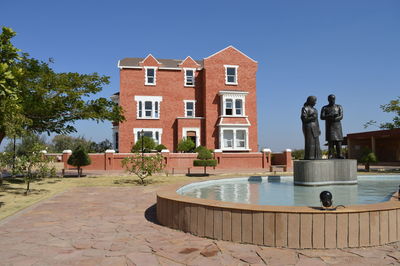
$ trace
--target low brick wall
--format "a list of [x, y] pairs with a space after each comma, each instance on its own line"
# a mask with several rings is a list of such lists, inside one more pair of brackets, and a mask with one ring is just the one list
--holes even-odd
[[221, 240], [277, 247], [310, 249], [364, 247], [382, 245], [400, 240], [400, 203], [396, 195], [388, 202], [373, 204], [348, 206], [344, 209], [338, 209], [334, 211], [324, 211], [307, 207], [273, 206], [242, 204], [186, 197], [178, 195], [176, 191], [180, 186], [175, 186], [167, 190], [157, 193], [157, 218], [160, 223], [168, 227], [190, 233], [198, 236]]
[[[271, 152], [241, 153], [232, 153], [214, 152], [214, 158], [219, 162], [215, 169], [265, 169], [269, 170], [271, 166]], [[121, 162], [124, 158], [132, 156], [132, 153], [120, 153], [106, 152], [108, 153], [93, 154], [89, 154], [92, 164], [82, 168], [86, 170], [123, 170]], [[176, 153], [162, 152], [166, 166], [164, 169], [168, 171], [181, 170], [187, 171], [189, 169], [194, 167], [193, 162], [197, 157], [197, 153]], [[282, 153], [282, 160], [279, 161], [280, 165], [284, 165], [286, 170], [291, 171], [293, 163], [292, 163], [290, 150]], [[68, 159], [71, 154], [69, 151], [62, 154], [62, 161], [64, 164], [64, 169], [71, 169], [76, 167], [67, 164]]]

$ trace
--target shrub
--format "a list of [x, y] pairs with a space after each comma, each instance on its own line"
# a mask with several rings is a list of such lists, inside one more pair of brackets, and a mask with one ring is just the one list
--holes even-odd
[[162, 144], [160, 144], [156, 146], [155, 149], [156, 150], [158, 151], [156, 152], [162, 152], [160, 151], [164, 150], [168, 148]]
[[78, 171], [78, 177], [82, 176], [81, 175], [81, 168], [82, 166], [86, 166], [91, 164], [91, 161], [88, 154], [84, 148], [80, 145], [78, 145], [73, 151], [67, 162], [70, 165], [76, 166]]
[[142, 152], [142, 141], [143, 143], [143, 151], [144, 153], [148, 153], [152, 152], [155, 148], [155, 144], [153, 139], [149, 137], [145, 136], [138, 139], [138, 140], [133, 146], [131, 150], [133, 153], [137, 153]]
[[163, 158], [161, 154], [152, 155], [148, 156], [142, 156], [138, 153], [136, 153], [131, 157], [125, 158], [122, 162], [122, 166], [130, 173], [134, 174], [138, 177], [141, 184], [145, 184], [145, 179], [150, 176], [151, 176], [155, 173], [162, 171], [164, 167]]
[[177, 150], [178, 151], [186, 153], [190, 153], [194, 151], [195, 147], [195, 143], [190, 138], [186, 138], [181, 140], [178, 145]]
[[371, 150], [367, 149], [366, 148], [363, 152], [363, 154], [360, 160], [360, 162], [364, 164], [365, 166], [365, 170], [369, 172], [370, 170], [370, 163], [373, 163], [378, 161], [376, 155]]
[[209, 166], [215, 167], [217, 164], [217, 160], [213, 159], [211, 158], [213, 158], [211, 150], [208, 149], [202, 146], [199, 146], [197, 150], [198, 154], [197, 156], [197, 160], [194, 160], [193, 163], [194, 166], [203, 166], [204, 168], [204, 175], [206, 175], [206, 167], [210, 167]]

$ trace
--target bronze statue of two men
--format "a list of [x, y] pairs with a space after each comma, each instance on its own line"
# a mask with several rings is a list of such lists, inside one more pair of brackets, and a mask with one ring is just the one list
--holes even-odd
[[[335, 104], [335, 95], [332, 94], [328, 96], [329, 104], [324, 106], [321, 110], [321, 120], [326, 120], [326, 141], [328, 141], [328, 158], [331, 159], [335, 158], [342, 159], [344, 158], [341, 151], [341, 146], [343, 139], [342, 127], [340, 122], [343, 118], [343, 109], [341, 105]], [[316, 103], [317, 99], [315, 96], [309, 96], [301, 111], [301, 116], [303, 132], [305, 140], [305, 152], [304, 159], [311, 160], [321, 159], [322, 155], [319, 141], [320, 131], [318, 119], [318, 112], [314, 107]]]

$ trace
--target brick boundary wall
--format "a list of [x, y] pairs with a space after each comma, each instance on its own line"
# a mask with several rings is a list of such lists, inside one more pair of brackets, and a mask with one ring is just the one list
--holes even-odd
[[[215, 151], [213, 155], [218, 162], [218, 164], [215, 168], [216, 170], [223, 169], [266, 169], [270, 171], [274, 165], [271, 161], [272, 154], [270, 150], [265, 150], [262, 152], [238, 153], [227, 153]], [[124, 158], [132, 156], [132, 153], [116, 153], [112, 150], [109, 150], [104, 153], [89, 154], [91, 161], [90, 165], [83, 167], [84, 170], [124, 170], [121, 163]], [[201, 169], [193, 166], [193, 162], [197, 157], [197, 153], [171, 153], [165, 150], [161, 152], [166, 165], [165, 170], [170, 172], [179, 171], [190, 171], [190, 169]], [[280, 157], [277, 161], [284, 171], [292, 171], [293, 167], [293, 163], [290, 150], [287, 150], [281, 153], [274, 153], [274, 156]], [[69, 150], [65, 150], [62, 155], [62, 160], [65, 170], [76, 168], [67, 164], [68, 159], [72, 152]]]

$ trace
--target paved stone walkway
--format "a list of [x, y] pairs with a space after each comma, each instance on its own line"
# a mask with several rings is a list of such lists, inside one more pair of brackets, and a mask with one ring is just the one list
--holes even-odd
[[0, 265], [147, 265], [266, 265], [342, 265], [346, 264], [359, 265], [398, 265], [400, 260], [400, 243], [373, 248], [326, 250], [296, 250], [262, 247], [201, 238], [161, 226], [155, 223], [155, 191], [160, 188], [156, 186], [121, 188], [100, 187], [76, 188], [47, 200], [0, 222]]

